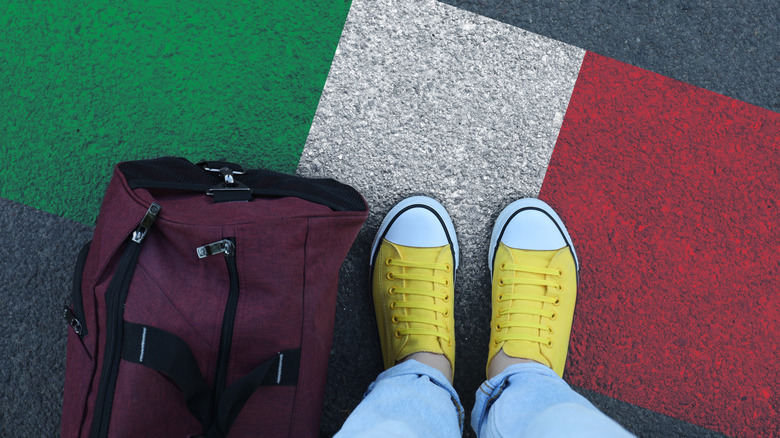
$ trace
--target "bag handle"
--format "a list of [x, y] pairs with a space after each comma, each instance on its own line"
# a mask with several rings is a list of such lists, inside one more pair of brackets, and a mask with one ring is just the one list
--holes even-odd
[[231, 169], [234, 173], [239, 174], [243, 174], [247, 171], [240, 165], [235, 163], [224, 161], [211, 161], [204, 160], [195, 164], [207, 171], [214, 171], [219, 172], [223, 168], [227, 168]]
[[261, 386], [274, 386], [278, 385], [293, 386], [297, 384], [300, 359], [300, 349], [282, 351], [272, 358], [259, 366], [242, 378], [225, 389], [219, 401], [216, 420], [212, 425], [207, 435], [208, 438], [218, 438], [226, 435], [232, 427], [235, 420], [252, 394]]

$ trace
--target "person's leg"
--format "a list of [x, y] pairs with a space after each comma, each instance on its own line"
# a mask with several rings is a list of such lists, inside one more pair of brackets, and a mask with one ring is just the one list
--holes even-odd
[[414, 197], [403, 201], [394, 207], [383, 221], [373, 245], [371, 255], [371, 285], [384, 363], [386, 369], [370, 387], [363, 400], [343, 425], [338, 437], [381, 437], [410, 436], [433, 437], [458, 436], [462, 434], [463, 410], [451, 382], [453, 373], [455, 348], [453, 311], [454, 273], [458, 265], [458, 248], [454, 228], [446, 210], [437, 202], [427, 197]]
[[578, 260], [568, 232], [558, 215], [545, 203], [536, 199], [523, 199], [510, 204], [499, 216], [493, 230], [489, 255], [489, 264], [492, 275], [492, 296], [493, 310], [487, 371], [488, 379], [478, 390], [475, 408], [472, 413], [472, 426], [479, 436], [514, 437], [603, 437], [632, 436], [628, 432], [571, 389], [562, 379], [567, 353], [578, 284]]

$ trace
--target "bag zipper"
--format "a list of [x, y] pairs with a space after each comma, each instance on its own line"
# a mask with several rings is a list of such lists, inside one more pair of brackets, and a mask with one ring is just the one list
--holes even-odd
[[90, 436], [94, 438], [107, 436], [108, 432], [119, 365], [121, 357], [121, 342], [123, 337], [124, 307], [130, 283], [134, 274], [143, 240], [160, 212], [161, 208], [157, 203], [152, 203], [138, 226], [132, 234], [118, 264], [117, 268], [106, 292], [106, 338], [103, 364], [98, 389]]
[[82, 338], [87, 335], [87, 328], [85, 324], [85, 318], [82, 292], [81, 288], [82, 284], [83, 272], [90, 247], [91, 242], [89, 242], [82, 247], [78, 256], [75, 268], [73, 286], [71, 293], [71, 301], [69, 306], [66, 302], [63, 311], [63, 316], [67, 322], [74, 330], [76, 334]]
[[229, 277], [229, 291], [222, 322], [219, 348], [213, 388], [214, 406], [218, 406], [218, 402], [225, 388], [236, 314], [239, 294], [239, 279], [236, 258], [236, 245], [235, 238], [227, 238], [220, 241], [198, 248], [197, 252], [200, 258], [216, 254], [224, 254]]

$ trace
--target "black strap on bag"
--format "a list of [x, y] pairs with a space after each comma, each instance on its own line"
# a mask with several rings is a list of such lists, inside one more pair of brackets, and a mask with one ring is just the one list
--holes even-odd
[[211, 390], [202, 375], [190, 347], [178, 337], [168, 332], [149, 326], [125, 322], [122, 359], [134, 363], [143, 365], [166, 375], [182, 390], [187, 407], [201, 424], [208, 424], [213, 416], [213, 409], [211, 401]]
[[217, 420], [212, 425], [207, 434], [208, 438], [218, 438], [226, 435], [232, 426], [245, 404], [259, 386], [296, 385], [300, 360], [300, 349], [282, 351], [255, 369], [244, 377], [225, 389], [220, 399], [217, 414]]
[[300, 361], [300, 349], [282, 351], [259, 366], [241, 379], [226, 388], [215, 407], [212, 403], [213, 393], [203, 377], [193, 354], [187, 343], [177, 336], [166, 331], [150, 326], [125, 322], [122, 355], [122, 359], [158, 371], [181, 389], [188, 409], [203, 427], [202, 435], [211, 438], [220, 438], [226, 436], [245, 404], [254, 392], [261, 386], [288, 386], [297, 384]]

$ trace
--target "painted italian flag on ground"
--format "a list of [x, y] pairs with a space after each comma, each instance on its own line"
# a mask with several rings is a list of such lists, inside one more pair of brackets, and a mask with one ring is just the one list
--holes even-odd
[[780, 147], [780, 114], [432, 0], [380, 2], [234, 2], [207, 6], [172, 6], [130, 2], [103, 8], [11, 3], [0, 8], [6, 38], [0, 38], [0, 181], [0, 212], [7, 256], [0, 269], [3, 307], [10, 309], [3, 344], [8, 368], [30, 379], [11, 379], [0, 405], [9, 418], [37, 418], [35, 422], [0, 424], [0, 432], [47, 436], [57, 432], [65, 340], [57, 328], [39, 322], [41, 309], [56, 308], [67, 295], [77, 237], [88, 235], [115, 162], [174, 154], [191, 160], [220, 159], [307, 176], [336, 178], [357, 188], [371, 204], [372, 214], [344, 266], [322, 433], [332, 434], [355, 406], [380, 365], [374, 323], [366, 290], [367, 246], [383, 215], [402, 197], [422, 193], [440, 199], [454, 219], [462, 249], [456, 312], [458, 347], [455, 384], [468, 408], [484, 373], [489, 314], [486, 250], [492, 221], [506, 204], [519, 197], [538, 196], [554, 207], [565, 221], [581, 259], [581, 283], [565, 379], [626, 425], [645, 414], [665, 425], [695, 424], [700, 432], [745, 437], [778, 436], [779, 318], [778, 214]]

